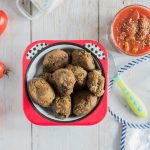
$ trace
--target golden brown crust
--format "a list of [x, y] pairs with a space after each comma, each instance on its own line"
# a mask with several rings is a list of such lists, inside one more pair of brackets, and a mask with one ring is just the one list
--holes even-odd
[[67, 69], [71, 70], [73, 73], [76, 79], [77, 86], [81, 86], [82, 87], [86, 84], [87, 72], [87, 71], [83, 69], [83, 68], [79, 66], [67, 65]]
[[73, 98], [73, 105], [74, 103], [73, 108], [73, 113], [78, 116], [80, 116], [84, 115], [88, 113], [96, 106], [97, 102], [97, 97], [90, 93], [89, 91], [83, 90], [84, 91], [80, 91], [75, 94]]
[[46, 107], [48, 107], [53, 101], [55, 97], [55, 94], [53, 89], [52, 88], [44, 79], [40, 78], [33, 78], [29, 83], [28, 90], [29, 88], [29, 92], [34, 102], [35, 102], [41, 106]]
[[[103, 76], [102, 76], [100, 71], [95, 70], [95, 64], [92, 55], [84, 50], [74, 50], [70, 55], [72, 55], [72, 64], [67, 64], [69, 63], [69, 52], [67, 53], [62, 50], [58, 49], [53, 51], [46, 54], [43, 63], [43, 68], [45, 72], [41, 73], [37, 78], [34, 78], [29, 82], [28, 87], [30, 95], [33, 101], [43, 107], [48, 107], [51, 105], [52, 110], [48, 110], [56, 117], [60, 119], [64, 119], [69, 117], [72, 113], [78, 116], [86, 115], [87, 114], [94, 109], [97, 104], [97, 96], [99, 96], [99, 89], [97, 86], [104, 87], [99, 85], [101, 82], [105, 84], [105, 80]], [[103, 92], [101, 89], [101, 96]], [[89, 74], [88, 71], [92, 71]], [[87, 84], [89, 89], [87, 89]], [[55, 91], [57, 96], [55, 96]], [[104, 79], [104, 83], [103, 80]]]
[[92, 55], [84, 50], [74, 50], [72, 53], [72, 64], [75, 65], [80, 66], [86, 70], [89, 71], [95, 69], [95, 65]]
[[95, 95], [99, 97], [103, 95], [104, 93], [105, 78], [103, 77], [100, 70], [94, 70], [88, 73], [87, 85], [90, 91]]
[[76, 82], [75, 77], [72, 71], [68, 70], [69, 69], [61, 68], [63, 69], [59, 69], [55, 71], [52, 75], [52, 82], [55, 87], [60, 95], [60, 96], [64, 96], [69, 95], [73, 92], [73, 90], [75, 83]]
[[49, 73], [53, 72], [58, 69], [66, 66], [69, 62], [69, 58], [68, 54], [64, 51], [60, 49], [56, 49], [58, 50], [54, 50], [46, 54], [46, 56], [44, 58], [43, 64], [43, 68], [44, 72], [51, 72]]
[[70, 96], [65, 96], [67, 97], [56, 97], [56, 99], [54, 101], [53, 108], [54, 114], [57, 118], [64, 119], [69, 117], [71, 113], [71, 100]]

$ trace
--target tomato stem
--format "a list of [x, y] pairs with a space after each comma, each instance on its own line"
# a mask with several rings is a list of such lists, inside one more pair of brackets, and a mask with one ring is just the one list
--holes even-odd
[[4, 73], [4, 75], [6, 75], [9, 79], [9, 73], [11, 70], [7, 68]]

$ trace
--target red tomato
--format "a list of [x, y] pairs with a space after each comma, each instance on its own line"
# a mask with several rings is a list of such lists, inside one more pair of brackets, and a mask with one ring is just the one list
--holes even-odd
[[0, 78], [1, 78], [5, 75], [7, 71], [6, 72], [6, 67], [1, 61], [0, 63]]
[[8, 22], [8, 18], [5, 12], [1, 10], [0, 11], [0, 35], [2, 35], [2, 34], [5, 30], [7, 26]]

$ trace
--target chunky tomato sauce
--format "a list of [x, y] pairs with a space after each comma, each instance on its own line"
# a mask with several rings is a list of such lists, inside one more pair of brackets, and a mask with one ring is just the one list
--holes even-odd
[[124, 52], [130, 55], [139, 56], [139, 55], [143, 55], [149, 52], [150, 52], [150, 9], [146, 8], [142, 6], [129, 6], [120, 11], [118, 15], [116, 16], [112, 26], [114, 39], [119, 48]]

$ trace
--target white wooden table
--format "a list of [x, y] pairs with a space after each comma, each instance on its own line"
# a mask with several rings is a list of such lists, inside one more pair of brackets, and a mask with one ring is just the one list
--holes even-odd
[[[41, 39], [91, 39], [100, 41], [108, 50], [112, 49], [107, 38], [107, 34], [108, 28], [113, 17], [117, 12], [118, 10], [127, 5], [136, 3], [145, 5], [150, 7], [150, 0], [65, 0], [63, 4], [50, 14], [32, 22], [23, 17], [16, 8], [15, 0], [0, 0], [0, 9], [5, 10], [9, 17], [9, 25], [4, 35], [0, 39], [0, 60], [5, 62], [10, 69], [12, 70], [9, 78], [0, 79], [0, 150], [119, 150], [120, 145], [120, 126], [108, 114], [101, 124], [87, 127], [41, 127], [31, 124], [24, 115], [22, 107], [21, 74], [21, 70], [22, 56], [25, 48], [30, 42]], [[125, 56], [122, 56], [122, 63], [126, 62]]]

